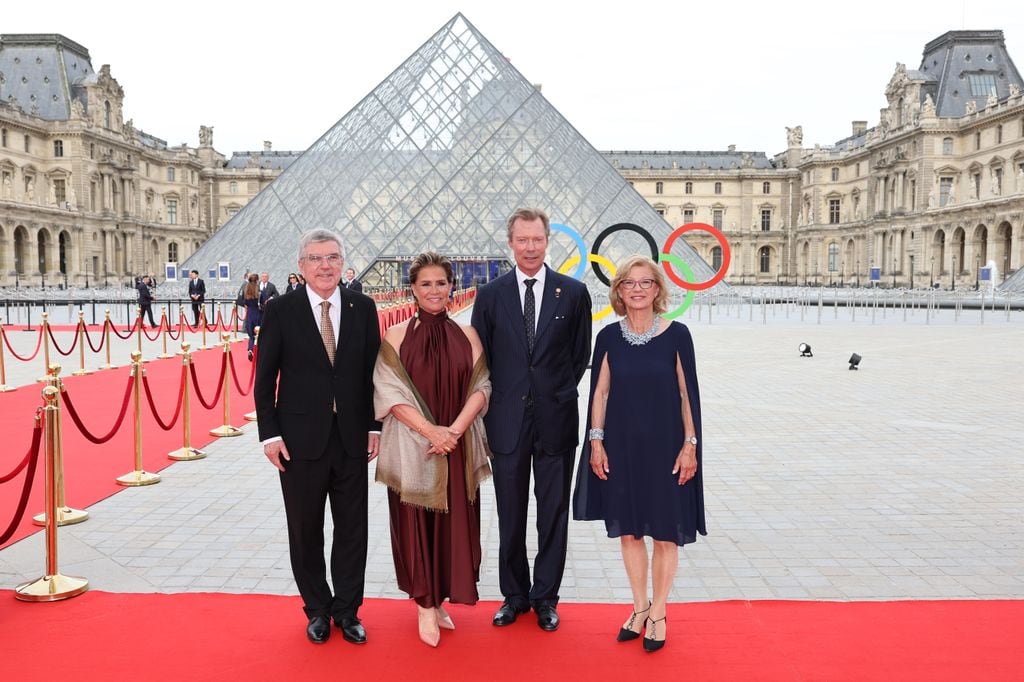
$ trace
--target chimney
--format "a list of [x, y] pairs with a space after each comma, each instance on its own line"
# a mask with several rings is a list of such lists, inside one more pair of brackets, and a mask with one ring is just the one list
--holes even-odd
[[270, 152], [272, 148], [272, 142], [270, 141], [265, 140], [263, 143], [264, 152]]
[[852, 122], [852, 133], [854, 136], [862, 134], [866, 132], [867, 126], [867, 121], [859, 120], [861, 121], [856, 120]]

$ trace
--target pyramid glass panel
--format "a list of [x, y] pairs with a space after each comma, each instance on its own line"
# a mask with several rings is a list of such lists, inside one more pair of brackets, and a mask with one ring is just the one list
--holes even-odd
[[[268, 271], [279, 281], [295, 267], [297, 237], [314, 226], [337, 231], [346, 247], [348, 261], [368, 286], [400, 286], [410, 258], [422, 250], [435, 249], [457, 260], [456, 271], [470, 278], [490, 278], [509, 265], [504, 222], [517, 207], [534, 206], [546, 210], [553, 221], [577, 232], [588, 250], [605, 227], [628, 222], [649, 232], [660, 250], [673, 229], [461, 13], [450, 20], [214, 235], [184, 265], [204, 272], [220, 261], [230, 261], [236, 271], [247, 267]], [[614, 262], [634, 252], [648, 253], [648, 244], [634, 233], [620, 232], [604, 240], [600, 254]], [[548, 248], [550, 266], [565, 270], [569, 260], [584, 258], [575, 239], [556, 232]], [[682, 239], [677, 239], [672, 252], [690, 265], [698, 279], [708, 279], [714, 273]], [[582, 277], [599, 292], [603, 289], [588, 267]]]

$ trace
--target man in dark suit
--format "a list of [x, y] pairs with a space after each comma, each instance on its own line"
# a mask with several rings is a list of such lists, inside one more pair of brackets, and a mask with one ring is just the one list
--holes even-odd
[[140, 310], [140, 320], [144, 319], [147, 315], [151, 327], [157, 326], [153, 318], [152, 308], [153, 296], [151, 288], [152, 279], [148, 276], [143, 276], [137, 286], [138, 296], [138, 303]]
[[259, 290], [259, 310], [264, 310], [268, 301], [279, 295], [275, 285], [269, 281], [269, 273], [263, 271], [260, 275]]
[[363, 289], [361, 282], [356, 279], [354, 269], [348, 268], [345, 274], [345, 278], [340, 285], [351, 290], [356, 291], [361, 293]]
[[190, 271], [190, 279], [188, 287], [188, 293], [190, 298], [195, 320], [195, 325], [199, 326], [200, 314], [204, 302], [206, 290], [204, 281], [199, 278], [199, 272], [194, 269]]
[[[533, 606], [541, 629], [552, 631], [558, 628], [557, 601], [566, 558], [571, 475], [579, 439], [577, 386], [586, 369], [591, 349], [591, 298], [583, 283], [550, 270], [544, 263], [550, 228], [548, 217], [539, 209], [518, 209], [508, 221], [507, 236], [517, 267], [479, 290], [471, 320], [480, 336], [490, 369], [493, 392], [484, 422], [493, 456], [492, 465], [499, 526], [499, 584], [505, 600], [493, 619], [494, 626], [509, 625]], [[531, 464], [533, 472], [537, 510], [538, 549], [531, 583], [526, 547], [526, 536]]]
[[[367, 548], [367, 464], [378, 452], [380, 423], [373, 421], [372, 372], [380, 344], [378, 320], [373, 300], [338, 286], [344, 257], [343, 246], [335, 233], [318, 229], [305, 233], [300, 240], [299, 265], [307, 284], [290, 295], [270, 299], [263, 314], [255, 381], [255, 397], [259, 434], [265, 455], [279, 471], [287, 520], [292, 570], [308, 616], [307, 637], [316, 644], [329, 638], [331, 617], [349, 643], [364, 643], [367, 636], [357, 614], [362, 601]], [[327, 583], [324, 559], [324, 509], [329, 497], [334, 528], [330, 562], [334, 594]]]

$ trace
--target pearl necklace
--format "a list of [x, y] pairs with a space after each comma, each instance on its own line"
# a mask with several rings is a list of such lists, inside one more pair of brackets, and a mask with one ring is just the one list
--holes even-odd
[[624, 339], [632, 346], [638, 346], [647, 344], [655, 335], [658, 329], [658, 318], [655, 317], [651, 327], [645, 331], [637, 333], [632, 331], [629, 326], [627, 319], [623, 318], [619, 323], [620, 329]]

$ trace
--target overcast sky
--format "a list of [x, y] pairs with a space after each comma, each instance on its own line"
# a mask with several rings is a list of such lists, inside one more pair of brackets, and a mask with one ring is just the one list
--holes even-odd
[[898, 61], [917, 69], [925, 43], [952, 29], [1003, 29], [1009, 54], [1024, 68], [1024, 12], [1019, 1], [965, 0], [827, 2], [684, 2], [680, 0], [592, 3], [527, 0], [505, 3], [492, 0], [399, 0], [333, 4], [303, 0], [269, 3], [170, 2], [136, 3], [52, 0], [46, 3], [6, 2], [0, 16], [1, 33], [60, 33], [88, 48], [95, 70], [108, 63], [125, 92], [125, 119], [169, 143], [197, 145], [199, 125], [214, 126], [214, 146], [223, 153], [260, 149], [266, 139], [278, 150], [307, 148], [459, 10], [532, 82], [542, 84], [545, 97], [599, 150], [721, 150], [734, 143], [738, 149], [776, 153], [785, 148], [785, 126], [803, 125], [804, 145], [830, 144], [849, 134], [851, 120], [862, 119], [876, 125], [885, 89]]

